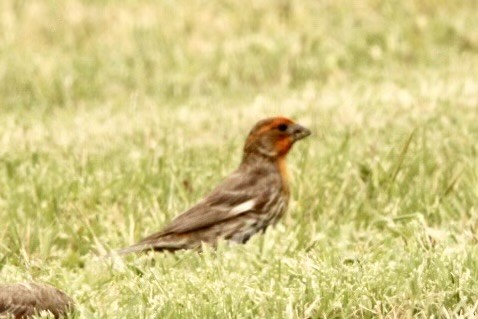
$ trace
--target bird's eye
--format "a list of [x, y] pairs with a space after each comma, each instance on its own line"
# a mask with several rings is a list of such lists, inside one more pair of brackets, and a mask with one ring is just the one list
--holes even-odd
[[278, 126], [278, 130], [284, 132], [282, 131], [286, 131], [288, 127], [288, 125], [286, 124], [281, 124]]

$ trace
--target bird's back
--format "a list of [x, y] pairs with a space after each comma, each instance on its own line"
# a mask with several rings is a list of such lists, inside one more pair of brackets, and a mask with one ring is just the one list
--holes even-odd
[[16, 318], [25, 318], [37, 314], [42, 311], [47, 311], [53, 314], [57, 318], [62, 316], [73, 310], [74, 304], [73, 300], [63, 292], [51, 286], [32, 283], [19, 283], [15, 284], [10, 284], [0, 285], [0, 318], [6, 318], [9, 316]]

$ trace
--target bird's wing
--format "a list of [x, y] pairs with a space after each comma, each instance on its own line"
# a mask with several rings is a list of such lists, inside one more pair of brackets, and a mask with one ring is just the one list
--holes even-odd
[[215, 194], [207, 198], [194, 206], [176, 218], [159, 233], [165, 235], [173, 233], [184, 233], [207, 227], [250, 211], [254, 211], [260, 203], [261, 198], [257, 198], [252, 194], [248, 193], [234, 192], [222, 192], [219, 194]]
[[207, 227], [240, 215], [250, 211], [257, 211], [262, 209], [269, 199], [272, 192], [280, 187], [281, 179], [275, 174], [270, 174], [269, 170], [257, 168], [245, 172], [240, 170], [234, 173], [220, 184], [207, 196], [197, 204], [177, 217], [159, 233], [162, 235], [173, 233], [184, 233]]
[[189, 232], [210, 226], [238, 216], [248, 212], [261, 210], [267, 202], [273, 189], [278, 189], [272, 184], [280, 182], [275, 176], [270, 177], [266, 174], [257, 174], [261, 172], [255, 172], [247, 174], [234, 174], [222, 183], [209, 195], [206, 198], [177, 217], [159, 233], [153, 235], [144, 239], [146, 241], [154, 237], [162, 236], [174, 233], [184, 233]]

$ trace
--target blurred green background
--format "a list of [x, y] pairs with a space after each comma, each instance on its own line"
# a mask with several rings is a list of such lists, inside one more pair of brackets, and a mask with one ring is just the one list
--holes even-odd
[[467, 72], [470, 77], [476, 70], [476, 53], [478, 42], [477, 1], [442, 1], [438, 0], [406, 1], [282, 1], [275, 1], [129, 1], [1, 1], [1, 57], [0, 106], [5, 110], [95, 107], [104, 104], [122, 105], [131, 96], [152, 99], [155, 103], [177, 101], [184, 103], [192, 98], [235, 98], [248, 97], [272, 91], [296, 90], [308, 85], [318, 89], [332, 82], [348, 83], [389, 81], [401, 86], [408, 86], [420, 74], [427, 75], [431, 70], [442, 77], [451, 72]]

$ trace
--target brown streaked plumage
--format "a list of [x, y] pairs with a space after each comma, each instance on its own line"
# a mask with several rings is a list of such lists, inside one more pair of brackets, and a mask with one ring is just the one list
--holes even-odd
[[17, 283], [15, 284], [6, 284], [0, 285], [0, 318], [13, 318], [18, 319], [23, 318], [27, 318], [44, 311], [50, 312], [56, 318], [60, 318], [74, 311], [74, 303], [72, 299], [63, 292], [54, 287], [48, 285], [32, 283]]
[[270, 225], [274, 225], [287, 209], [289, 198], [289, 190], [285, 158], [295, 142], [310, 135], [310, 131], [289, 119], [282, 117], [276, 117], [259, 121], [252, 129], [245, 142], [242, 161], [238, 169], [222, 182], [208, 195], [198, 203], [177, 217], [161, 231], [145, 238], [135, 245], [119, 250], [119, 254], [152, 250], [159, 251], [170, 251], [199, 248], [203, 242], [214, 246], [219, 239], [230, 240], [244, 244], [252, 235], [265, 230]]

